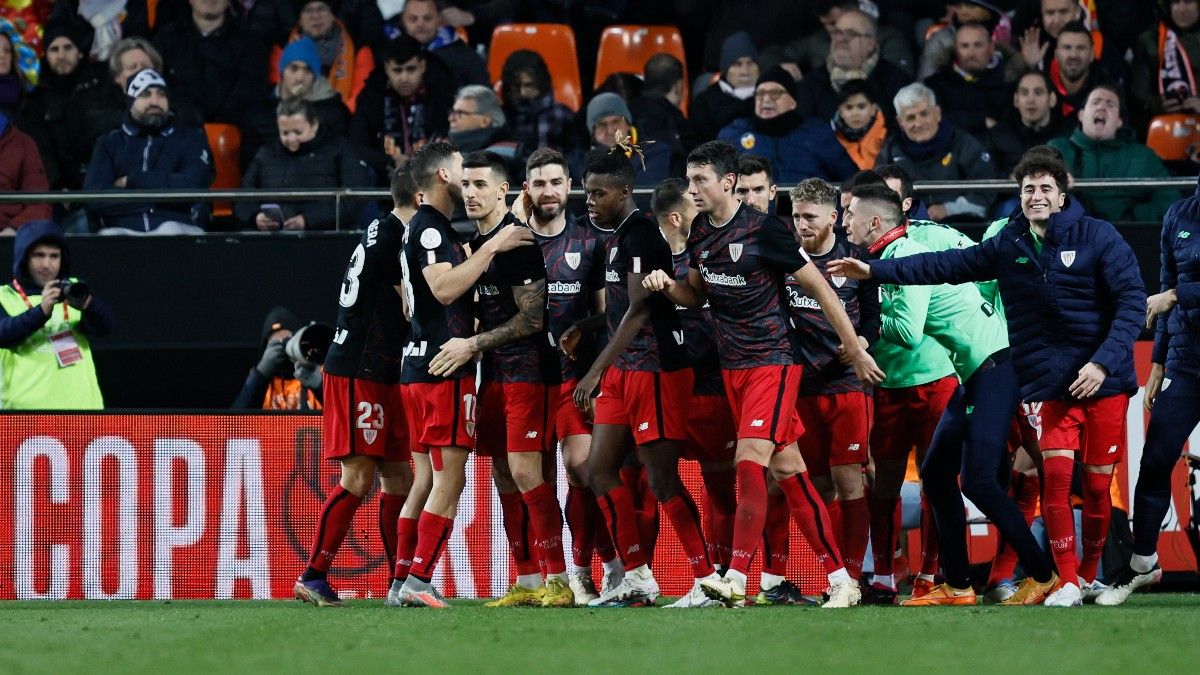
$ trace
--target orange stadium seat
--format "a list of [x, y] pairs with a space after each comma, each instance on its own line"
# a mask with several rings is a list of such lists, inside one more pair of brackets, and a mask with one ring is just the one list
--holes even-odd
[[497, 26], [494, 30], [489, 50], [488, 65], [489, 73], [498, 91], [504, 62], [513, 52], [525, 49], [539, 53], [547, 64], [554, 88], [555, 100], [574, 111], [579, 111], [582, 101], [582, 93], [574, 31], [566, 24], [525, 24], [515, 23]]
[[617, 25], [606, 28], [601, 35], [594, 86], [598, 87], [611, 74], [621, 72], [643, 75], [645, 63], [654, 55], [665, 52], [677, 58], [684, 66], [684, 90], [680, 107], [686, 115], [690, 96], [690, 81], [687, 73], [683, 39], [678, 29], [671, 26]]
[[157, 10], [158, 0], [147, 0], [147, 17], [148, 27], [152, 29], [155, 27]]
[[[212, 153], [216, 175], [211, 185], [212, 189], [234, 189], [240, 187], [242, 178], [239, 164], [241, 149], [241, 134], [237, 127], [229, 124], [207, 123], [204, 127]], [[232, 204], [228, 202], [215, 202], [212, 215], [216, 217], [233, 215]]]
[[1174, 161], [1187, 160], [1200, 149], [1200, 115], [1177, 113], [1160, 115], [1152, 117], [1147, 136], [1147, 146], [1153, 150], [1165, 161]]

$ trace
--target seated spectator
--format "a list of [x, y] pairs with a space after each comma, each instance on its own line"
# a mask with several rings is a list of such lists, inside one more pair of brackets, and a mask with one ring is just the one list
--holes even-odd
[[[923, 47], [917, 72], [917, 80], [924, 81], [952, 60], [956, 32], [960, 26], [971, 23], [983, 24], [995, 41], [998, 27], [1002, 21], [1007, 22], [1007, 16], [996, 6], [987, 0], [956, 0], [946, 4], [952, 20], [928, 36]], [[1011, 26], [1007, 24], [1003, 36], [1006, 40]]]
[[987, 130], [995, 125], [1001, 111], [1007, 107], [1012, 87], [1005, 81], [1005, 61], [1003, 53], [996, 48], [989, 29], [982, 24], [973, 23], [960, 26], [956, 32], [952, 61], [925, 81], [942, 103], [943, 114], [950, 125], [971, 134], [981, 141], [986, 137]]
[[[781, 65], [799, 81], [802, 75], [819, 69], [825, 64], [830, 52], [837, 21], [844, 13], [864, 10], [864, 4], [870, 5], [878, 18], [878, 9], [874, 3], [857, 0], [819, 0], [813, 4], [823, 28], [784, 44], [765, 48], [762, 53], [761, 65], [764, 69], [776, 65]], [[900, 30], [890, 25], [879, 25], [878, 30], [879, 52], [881, 58], [900, 68], [908, 77], [914, 73], [913, 55], [909, 42]]]
[[[323, 133], [315, 107], [304, 99], [292, 98], [280, 102], [277, 111], [278, 142], [265, 145], [258, 152], [243, 175], [242, 188], [272, 190], [370, 186], [370, 172], [345, 137]], [[339, 221], [336, 202], [330, 198], [320, 200], [280, 202], [278, 210], [250, 202], [237, 202], [234, 207], [235, 215], [248, 226], [262, 231], [285, 230], [333, 230]], [[355, 214], [358, 208], [349, 200], [342, 200], [341, 224], [346, 227], [356, 227]]]
[[247, 129], [243, 136], [242, 151], [245, 158], [253, 158], [261, 146], [272, 143], [277, 136], [276, 110], [280, 102], [295, 99], [303, 99], [311, 104], [325, 133], [333, 136], [347, 137], [351, 113], [327, 78], [321, 75], [320, 59], [316, 45], [310, 38], [304, 37], [288, 44], [281, 54], [279, 61], [280, 82], [270, 92], [266, 98], [259, 101], [248, 115]]
[[1065, 117], [1071, 117], [1082, 107], [1089, 92], [1098, 84], [1111, 81], [1109, 75], [1096, 59], [1093, 49], [1093, 35], [1082, 23], [1074, 22], [1064, 27], [1059, 34], [1054, 51], [1054, 59], [1048, 72], [1057, 92], [1061, 114]]
[[350, 135], [358, 153], [372, 169], [379, 180], [388, 175], [390, 163], [403, 164], [414, 151], [430, 140], [444, 137], [448, 132], [448, 116], [454, 97], [451, 74], [439, 58], [421, 49], [421, 45], [408, 36], [402, 36], [389, 42], [381, 58], [384, 67], [371, 75], [358, 99], [350, 128]]
[[628, 102], [634, 124], [645, 137], [667, 145], [670, 152], [670, 175], [679, 176], [685, 174], [687, 154], [698, 144], [698, 140], [689, 122], [680, 109], [685, 85], [683, 64], [676, 57], [660, 52], [649, 59], [644, 67], [644, 85], [641, 95]]
[[384, 25], [385, 34], [390, 41], [403, 34], [415, 39], [424, 49], [437, 55], [449, 68], [453, 76], [456, 89], [469, 84], [491, 85], [485, 64], [476, 51], [469, 46], [459, 37], [455, 28], [444, 24], [437, 0], [407, 0], [400, 15], [399, 27], [391, 22]]
[[[371, 48], [365, 45], [357, 45], [348, 29], [334, 13], [333, 0], [302, 0], [298, 24], [288, 37], [288, 44], [305, 37], [312, 39], [320, 65], [319, 74], [325, 77], [347, 106], [352, 106], [374, 67], [374, 59]], [[285, 65], [279, 62], [281, 68]]]
[[[889, 100], [912, 78], [899, 67], [880, 58], [877, 39], [877, 25], [875, 20], [861, 11], [851, 10], [843, 13], [836, 21], [829, 56], [824, 65], [805, 75], [797, 97], [799, 114], [806, 118], [815, 117], [829, 121], [836, 112], [838, 91], [848, 80], [864, 79], [871, 83], [881, 100]], [[890, 111], [884, 110], [885, 117], [891, 117]]]
[[743, 155], [739, 158], [737, 176], [734, 192], [738, 200], [764, 213], [774, 213], [777, 193], [777, 185], [772, 176], [771, 166], [768, 160], [758, 155]]
[[[255, 34], [275, 45], [282, 45], [286, 43], [290, 32], [297, 22], [300, 5], [292, 0], [239, 0], [231, 3], [230, 13], [243, 29]], [[193, 0], [157, 0], [155, 25], [156, 29], [183, 19], [190, 13], [189, 3]], [[149, 33], [136, 33], [140, 35], [149, 35]]]
[[0, 113], [5, 113], [14, 118], [19, 114], [23, 106], [29, 87], [28, 79], [18, 64], [17, 48], [13, 38], [7, 33], [0, 30]]
[[742, 154], [752, 153], [764, 157], [774, 169], [773, 173], [776, 180], [782, 183], [794, 183], [810, 177], [839, 181], [855, 173], [857, 168], [838, 143], [828, 121], [814, 120], [807, 125], [797, 109], [795, 94], [796, 83], [782, 67], [776, 65], [760, 76], [755, 92], [755, 110], [753, 116], [736, 120], [720, 132], [719, 138], [729, 142]]
[[288, 341], [302, 326], [297, 317], [287, 308], [278, 306], [271, 309], [264, 320], [261, 339], [262, 354], [257, 364], [250, 370], [232, 407], [241, 410], [259, 409], [266, 410], [320, 410], [322, 406], [322, 374], [320, 369], [304, 372], [292, 362], [285, 350]]
[[620, 97], [627, 105], [641, 95], [644, 85], [642, 78], [630, 72], [614, 72], [607, 77], [596, 90], [593, 94], [608, 93], [613, 93]]
[[[207, 189], [215, 176], [210, 150], [204, 130], [197, 126], [176, 125], [172, 117], [166, 81], [154, 69], [143, 69], [130, 77], [126, 89], [129, 106], [124, 123], [98, 139], [84, 181], [84, 190]], [[99, 220], [102, 234], [192, 234], [202, 232], [210, 208], [204, 203], [188, 205], [177, 203], [96, 202], [87, 205], [88, 212]]]
[[[893, 100], [900, 132], [889, 137], [877, 159], [877, 165], [898, 164], [916, 181], [958, 181], [994, 178], [994, 168], [989, 154], [980, 142], [943, 120], [935, 93], [923, 84], [913, 83], [900, 90]], [[928, 206], [929, 219], [938, 222], [957, 219], [984, 218], [992, 197], [983, 193], [954, 193], [940, 192], [933, 195], [936, 202]]]
[[1054, 138], [1070, 133], [1073, 122], [1062, 116], [1057, 105], [1057, 97], [1049, 77], [1041, 71], [1031, 70], [1020, 77], [1012, 97], [1012, 103], [996, 125], [988, 130], [986, 145], [996, 165], [998, 173], [1003, 176], [1009, 175], [1025, 151], [1035, 146], [1044, 145]]
[[507, 121], [498, 96], [491, 88], [478, 85], [468, 85], [460, 90], [449, 114], [449, 140], [464, 154], [482, 150], [490, 151], [504, 158], [512, 171], [517, 168], [515, 157], [516, 144], [512, 142], [506, 125]]
[[89, 46], [88, 55], [97, 62], [103, 62], [109, 59], [117, 43], [124, 37], [148, 37], [150, 33], [148, 6], [147, 0], [54, 0], [47, 23], [57, 20], [67, 20], [77, 15], [94, 28], [94, 39]]
[[516, 145], [516, 162], [521, 167], [538, 148], [550, 148], [566, 154], [576, 146], [575, 113], [554, 99], [554, 90], [548, 67], [540, 55], [530, 50], [518, 50], [510, 55], [503, 66], [501, 78], [501, 92], [503, 96], [503, 109]]
[[[0, 109], [0, 192], [44, 192], [50, 189], [36, 142], [13, 125], [4, 112]], [[11, 236], [26, 222], [34, 220], [48, 220], [51, 215], [51, 207], [45, 203], [0, 203], [0, 236]]]
[[753, 112], [753, 93], [759, 75], [758, 52], [748, 33], [740, 31], [727, 37], [721, 48], [720, 61], [720, 78], [693, 99], [690, 109], [690, 120], [699, 138], [712, 138], [723, 128], [736, 119], [750, 116]]
[[[1084, 106], [1077, 113], [1080, 125], [1069, 137], [1059, 137], [1048, 144], [1062, 153], [1064, 163], [1074, 179], [1135, 177], [1144, 178], [1165, 177], [1169, 175], [1163, 163], [1154, 152], [1137, 141], [1132, 130], [1124, 126], [1121, 95], [1114, 86], [1101, 84], [1088, 93]], [[1125, 221], [1160, 221], [1170, 205], [1181, 196], [1179, 191], [1171, 188], [1107, 188], [1102, 190], [1081, 190], [1075, 193], [1087, 211], [1112, 222]]]
[[[0, 410], [101, 409], [105, 406], [98, 383], [89, 338], [109, 334], [116, 325], [112, 313], [84, 282], [71, 276], [71, 255], [62, 229], [51, 220], [28, 222], [16, 236], [13, 248], [12, 281], [0, 287], [0, 372], [4, 384], [0, 388]], [[71, 288], [63, 288], [63, 280], [71, 282]]]
[[1156, 27], [1141, 34], [1135, 44], [1133, 64], [1130, 75], [1130, 94], [1137, 114], [1143, 121], [1160, 114], [1186, 112], [1200, 115], [1200, 95], [1194, 75], [1195, 68], [1200, 68], [1200, 0], [1157, 0], [1160, 20]]
[[838, 109], [832, 120], [832, 129], [836, 138], [852, 161], [862, 170], [874, 167], [878, 155], [886, 139], [888, 132], [882, 111], [868, 82], [864, 80], [850, 80], [844, 84], [838, 94]]
[[[591, 140], [590, 149], [610, 149], [616, 147], [619, 141], [627, 145], [637, 145], [641, 152], [635, 157], [632, 150], [625, 151], [635, 173], [635, 186], [642, 187], [655, 185], [670, 174], [670, 145], [641, 135], [639, 131], [631, 122], [632, 116], [625, 101], [615, 93], [605, 92], [593, 97], [586, 109], [586, 121]], [[571, 175], [584, 176], [586, 172], [586, 153], [578, 147], [572, 159]]]
[[165, 62], [165, 74], [176, 104], [185, 103], [199, 111], [203, 122], [232, 124], [240, 127], [246, 124], [245, 113], [261, 95], [267, 84], [268, 45], [258, 36], [241, 28], [228, 12], [230, 0], [190, 0], [191, 14], [175, 23], [163, 26], [156, 32], [154, 43]]

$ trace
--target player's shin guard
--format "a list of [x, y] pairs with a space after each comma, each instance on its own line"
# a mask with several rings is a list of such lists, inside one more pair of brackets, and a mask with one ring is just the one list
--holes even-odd
[[399, 516], [406, 499], [406, 495], [394, 495], [380, 491], [378, 507], [378, 528], [389, 570], [394, 569], [396, 561]]
[[794, 520], [827, 573], [832, 573], [844, 567], [828, 515], [820, 496], [814, 487], [805, 471], [778, 482], [786, 497]]
[[598, 504], [605, 517], [608, 532], [627, 571], [647, 564], [648, 560], [643, 549], [635, 515], [633, 501], [628, 489], [622, 484], [597, 497]]
[[732, 545], [732, 556], [730, 568], [744, 575], [748, 573], [752, 559], [762, 534], [766, 520], [767, 500], [767, 488], [763, 465], [744, 460], [737, 463], [737, 505]]
[[453, 528], [453, 520], [425, 511], [421, 515], [418, 522], [418, 535], [417, 544], [410, 573], [416, 579], [427, 583], [431, 581], [438, 559], [448, 544]]
[[594, 497], [587, 488], [568, 484], [565, 512], [565, 518], [572, 537], [572, 554], [573, 564], [579, 568], [590, 568], [596, 541], [597, 506]]
[[705, 536], [711, 561], [724, 568], [728, 568], [731, 560], [733, 533], [736, 509], [736, 471], [732, 469], [705, 472], [704, 479], [707, 498], [705, 510]]
[[1088, 582], [1095, 581], [1099, 562], [1103, 552], [1111, 518], [1111, 496], [1110, 489], [1112, 473], [1099, 473], [1082, 471], [1083, 495], [1082, 524], [1083, 554], [1078, 569], [1078, 575]]
[[1075, 533], [1073, 513], [1070, 503], [1070, 490], [1074, 461], [1070, 456], [1053, 456], [1044, 458], [1043, 467], [1043, 479], [1042, 512], [1050, 542], [1051, 553], [1060, 578], [1065, 582], [1075, 582], [1078, 572], [1075, 545]]
[[699, 511], [685, 487], [681, 493], [663, 503], [663, 507], [679, 539], [695, 578], [703, 578], [712, 574], [715, 570], [709, 557], [700, 523]]
[[556, 497], [549, 484], [544, 482], [533, 489], [521, 495], [528, 508], [533, 527], [534, 539], [534, 549], [536, 550], [539, 568], [544, 577], [565, 574], [565, 562], [562, 541], [562, 517]]
[[532, 548], [532, 523], [526, 503], [519, 492], [507, 493], [499, 492], [504, 529], [517, 576], [533, 575], [539, 573], [538, 559]]
[[763, 561], [763, 573], [781, 577], [786, 576], [789, 557], [790, 539], [790, 514], [786, 496], [781, 491], [775, 494], [769, 494], [762, 541]]
[[869, 501], [870, 517], [870, 538], [873, 554], [873, 567], [875, 576], [888, 576], [894, 573], [894, 558], [897, 545], [897, 531], [895, 520], [899, 498], [883, 498], [875, 496]]
[[926, 495], [922, 492], [921, 501], [921, 517], [920, 521], [922, 549], [922, 554], [920, 574], [932, 577], [938, 573], [939, 565], [940, 543], [935, 520], [931, 503]]
[[848, 571], [852, 578], [857, 579], [861, 577], [867, 543], [870, 520], [869, 511], [865, 496], [855, 499], [842, 501], [842, 525], [841, 536], [839, 545]]
[[418, 536], [418, 518], [399, 518], [397, 525], [397, 537], [396, 560], [393, 571], [393, 578], [402, 581], [409, 575], [416, 549]]
[[354, 515], [363, 499], [338, 485], [331, 491], [321, 509], [308, 563], [308, 568], [304, 575], [305, 579], [322, 577], [327, 573], [338, 550], [343, 542], [350, 527]]

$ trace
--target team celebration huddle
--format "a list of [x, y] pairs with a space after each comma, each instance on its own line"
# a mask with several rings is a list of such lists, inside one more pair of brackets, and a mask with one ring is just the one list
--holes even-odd
[[[1198, 417], [1200, 298], [1194, 279], [1200, 261], [1187, 237], [1193, 197], [1168, 212], [1163, 235], [1162, 293], [1147, 297], [1134, 253], [1102, 213], [1088, 214], [1068, 192], [1069, 177], [1058, 150], [1042, 145], [1027, 151], [1013, 172], [1019, 205], [976, 242], [949, 226], [912, 217], [912, 181], [896, 166], [861, 172], [839, 187], [811, 177], [790, 190], [791, 214], [767, 215], [775, 192], [768, 165], [721, 140], [702, 143], [687, 156], [686, 176], [663, 180], [641, 209], [632, 187], [641, 149], [627, 141], [591, 152], [583, 176], [571, 176], [563, 154], [544, 148], [532, 154], [521, 177], [493, 152], [462, 154], [449, 142], [426, 143], [391, 178], [394, 210], [366, 228], [341, 282], [336, 333], [325, 366], [324, 457], [340, 462], [341, 477], [317, 515], [309, 562], [294, 587], [296, 598], [321, 606], [342, 605], [328, 572], [357, 510], [379, 477], [378, 529], [392, 574], [387, 606], [449, 607], [433, 578], [450, 538], [471, 452], [489, 458], [515, 577], [509, 592], [487, 606], [653, 607], [661, 594], [651, 565], [662, 511], [686, 557], [692, 586], [667, 608], [789, 604], [841, 608], [857, 605], [1116, 605], [1162, 577], [1156, 554], [1160, 525], [1170, 506], [1169, 475]], [[1143, 328], [1157, 329], [1147, 407], [1154, 405], [1133, 503], [1133, 560], [1102, 583], [1097, 574], [1110, 526], [1112, 471], [1126, 458], [1127, 408], [1137, 390], [1132, 346]], [[898, 563], [902, 483], [914, 454], [921, 486], [920, 554], [910, 595]], [[807, 598], [787, 575], [793, 524], [828, 578], [821, 597]], [[990, 568], [971, 565], [965, 496], [995, 528], [1000, 544]], [[698, 461], [703, 488], [691, 493], [680, 477], [680, 460]], [[586, 216], [571, 218], [566, 207], [572, 185], [586, 193]], [[1049, 544], [1044, 550], [1030, 526], [1039, 508]], [[555, 486], [560, 453], [568, 482], [564, 505]], [[756, 557], [762, 562], [757, 585], [747, 580]], [[475, 231], [451, 227], [464, 211]], [[1082, 500], [1079, 534], [1072, 499]], [[572, 545], [564, 551], [564, 519]]]

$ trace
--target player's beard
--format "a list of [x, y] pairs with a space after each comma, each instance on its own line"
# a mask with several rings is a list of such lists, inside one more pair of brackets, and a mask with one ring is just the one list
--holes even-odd
[[563, 202], [558, 202], [550, 205], [542, 204], [537, 205], [535, 209], [535, 217], [539, 222], [548, 223], [556, 219], [565, 209]]

